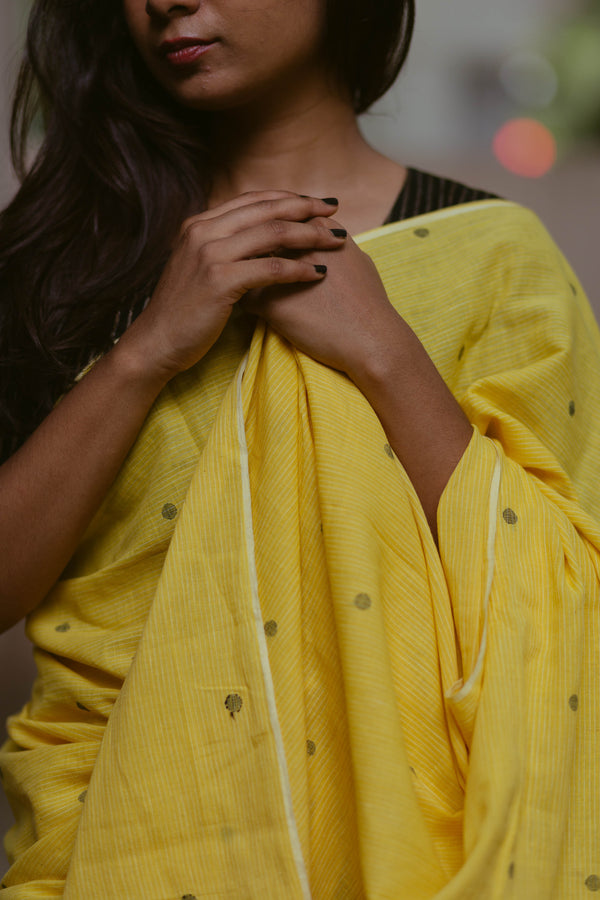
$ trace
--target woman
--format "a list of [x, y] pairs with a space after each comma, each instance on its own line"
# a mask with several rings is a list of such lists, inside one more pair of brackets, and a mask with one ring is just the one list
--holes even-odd
[[[32, 85], [40, 86], [46, 141], [2, 223], [2, 353], [7, 382], [1, 406], [8, 459], [0, 470], [3, 628], [27, 614], [39, 672], [31, 701], [10, 722], [0, 764], [17, 821], [6, 842], [12, 865], [3, 882], [8, 897], [552, 897], [584, 896], [600, 887], [595, 828], [596, 765], [599, 532], [593, 487], [600, 446], [590, 421], [600, 401], [597, 329], [574, 276], [530, 212], [406, 169], [380, 156], [363, 140], [354, 119], [390, 85], [406, 57], [413, 21], [412, 3], [343, 4], [318, 0], [80, 2], [37, 0], [15, 118], [23, 147]], [[429, 188], [429, 204], [410, 196], [416, 184]]]

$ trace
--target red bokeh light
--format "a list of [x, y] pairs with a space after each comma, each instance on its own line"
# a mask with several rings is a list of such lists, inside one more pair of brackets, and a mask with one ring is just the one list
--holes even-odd
[[500, 163], [508, 170], [523, 177], [534, 178], [542, 177], [550, 171], [556, 162], [557, 150], [555, 138], [549, 129], [540, 122], [529, 118], [520, 118], [508, 121], [499, 129], [494, 138], [493, 145], [494, 154]]

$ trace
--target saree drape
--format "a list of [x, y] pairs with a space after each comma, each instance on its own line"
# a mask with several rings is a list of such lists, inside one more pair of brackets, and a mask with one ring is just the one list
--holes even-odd
[[31, 699], [8, 723], [9, 737], [0, 754], [1, 777], [17, 818], [5, 841], [12, 865], [2, 882], [6, 899], [249, 900], [575, 900], [600, 890], [600, 601], [600, 494], [600, 336], [580, 284], [532, 212], [495, 200], [458, 207], [385, 227], [359, 238], [378, 266], [390, 298], [418, 335], [474, 426], [472, 440], [443, 494], [438, 511], [439, 549], [435, 545], [417, 496], [369, 404], [345, 376], [303, 356], [269, 329], [236, 315], [220, 341], [200, 365], [171, 382], [158, 399], [134, 447], [63, 577], [26, 623], [39, 671]]

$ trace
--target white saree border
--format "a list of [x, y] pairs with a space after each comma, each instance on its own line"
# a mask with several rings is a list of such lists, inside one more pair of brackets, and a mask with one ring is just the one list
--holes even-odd
[[499, 199], [477, 201], [432, 211], [421, 215], [387, 224], [371, 230], [363, 232], [353, 238], [359, 244], [404, 231], [417, 229], [421, 223], [429, 223], [433, 221], [441, 221], [465, 214], [471, 214], [497, 207], [520, 207], [512, 201]]
[[488, 532], [486, 554], [487, 567], [484, 603], [484, 621], [480, 646], [475, 665], [467, 681], [459, 687], [460, 681], [445, 693], [446, 698], [458, 703], [468, 696], [481, 673], [485, 658], [487, 643], [489, 607], [495, 568], [497, 525], [502, 466], [501, 457], [497, 447], [493, 444], [496, 456], [495, 464], [490, 485], [489, 500]]
[[274, 686], [270, 665], [259, 596], [255, 551], [251, 491], [242, 394], [242, 383], [248, 359], [247, 353], [240, 365], [236, 378], [236, 409], [239, 458], [243, 500], [244, 530], [246, 545], [248, 572], [251, 591], [253, 615], [271, 727], [277, 755], [280, 786], [284, 805], [289, 837], [296, 869], [304, 900], [311, 900], [310, 886], [293, 808], [292, 795], [281, 728], [277, 711]]

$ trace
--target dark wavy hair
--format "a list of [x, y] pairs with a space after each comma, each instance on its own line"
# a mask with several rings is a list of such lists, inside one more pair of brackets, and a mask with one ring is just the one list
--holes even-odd
[[[17, 81], [11, 124], [12, 159], [22, 187], [0, 217], [0, 459], [6, 458], [30, 435], [89, 358], [110, 348], [116, 320], [123, 316], [130, 320], [140, 310], [161, 275], [172, 242], [184, 218], [202, 210], [210, 182], [209, 160], [202, 132], [202, 114], [179, 105], [150, 75], [129, 36], [120, 0], [35, 0], [29, 20], [25, 55]], [[325, 48], [336, 76], [349, 93], [357, 113], [363, 112], [392, 85], [408, 53], [414, 25], [414, 0], [327, 0]], [[27, 162], [30, 131], [41, 120], [45, 137], [31, 165]]]

